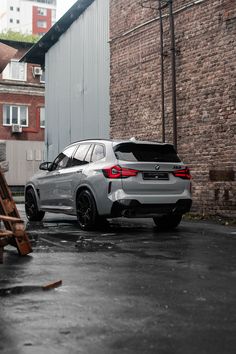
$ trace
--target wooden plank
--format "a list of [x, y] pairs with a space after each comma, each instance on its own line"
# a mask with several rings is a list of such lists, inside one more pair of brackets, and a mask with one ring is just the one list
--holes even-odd
[[3, 202], [5, 206], [5, 208], [8, 214], [13, 212], [15, 208], [15, 203], [12, 201], [8, 199], [4, 199], [6, 200], [3, 200]]
[[42, 289], [46, 291], [46, 290], [50, 290], [58, 287], [62, 285], [62, 280], [59, 280], [59, 281], [52, 283], [42, 286]]
[[19, 218], [14, 217], [6, 215], [0, 215], [0, 220], [5, 221], [9, 221], [14, 223], [18, 223], [22, 222], [23, 224], [23, 220], [22, 220]]
[[11, 244], [17, 248], [19, 254], [23, 256], [28, 254], [32, 252], [31, 245], [27, 234], [24, 229], [24, 222], [20, 218], [20, 216], [10, 190], [8, 186], [4, 175], [0, 168], [0, 220], [2, 220], [6, 229], [7, 230], [13, 233], [13, 237], [11, 243]]
[[13, 234], [13, 232], [12, 231], [4, 230], [0, 230], [0, 239], [1, 237], [12, 236]]

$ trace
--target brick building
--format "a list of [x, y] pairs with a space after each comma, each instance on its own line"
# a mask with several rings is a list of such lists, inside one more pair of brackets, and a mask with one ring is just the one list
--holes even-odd
[[[236, 45], [236, 0], [203, 0], [195, 1], [173, 0], [173, 7], [175, 23], [176, 53], [177, 129], [178, 151], [183, 160], [190, 166], [193, 177], [193, 210], [200, 213], [217, 214], [236, 217], [236, 184], [235, 180], [236, 162]], [[110, 0], [110, 28], [111, 74], [110, 92], [111, 102], [111, 136], [116, 138], [136, 136], [138, 138], [162, 141], [160, 46], [160, 27], [156, 0]], [[166, 141], [173, 142], [172, 111], [172, 100], [171, 53], [168, 8], [163, 12], [164, 38], [165, 111], [165, 121]]]
[[42, 69], [38, 65], [23, 63], [18, 61], [30, 48], [33, 44], [3, 40], [0, 41], [18, 50], [15, 56], [0, 75], [0, 128], [1, 154], [9, 163], [9, 171], [6, 175], [8, 184], [16, 186], [23, 185], [30, 176], [38, 170], [39, 163], [43, 160], [45, 119], [44, 116], [44, 81]]

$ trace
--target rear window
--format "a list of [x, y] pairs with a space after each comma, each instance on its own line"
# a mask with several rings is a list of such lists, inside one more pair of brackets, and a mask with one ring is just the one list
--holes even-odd
[[134, 162], [138, 161], [139, 162], [181, 162], [173, 146], [171, 145], [158, 145], [144, 144], [128, 143], [124, 143], [114, 147], [114, 152], [118, 160], [121, 160]]

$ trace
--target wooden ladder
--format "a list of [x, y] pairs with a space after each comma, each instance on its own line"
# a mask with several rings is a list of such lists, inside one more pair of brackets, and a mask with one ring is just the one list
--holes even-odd
[[2, 220], [4, 224], [5, 229], [0, 229], [0, 263], [3, 263], [3, 250], [6, 245], [11, 245], [16, 247], [18, 251], [19, 255], [23, 256], [28, 254], [32, 252], [32, 250], [30, 242], [26, 232], [25, 233], [24, 221], [21, 219], [14, 200], [13, 200], [11, 192], [8, 186], [4, 174], [0, 171], [0, 220]]

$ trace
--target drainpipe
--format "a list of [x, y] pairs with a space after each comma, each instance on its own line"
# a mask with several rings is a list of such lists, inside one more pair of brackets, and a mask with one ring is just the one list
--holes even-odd
[[162, 0], [159, 0], [159, 8], [160, 28], [160, 51], [161, 71], [161, 100], [162, 120], [162, 141], [164, 144], [165, 140], [165, 98], [164, 93], [165, 95], [164, 88], [164, 54], [163, 35], [163, 28], [162, 9]]
[[171, 43], [171, 60], [172, 80], [172, 104], [173, 124], [173, 143], [175, 147], [175, 148], [177, 152], [177, 110], [176, 105], [177, 107], [176, 100], [176, 61], [175, 54], [176, 56], [175, 39], [175, 31], [174, 20], [172, 2], [174, 0], [169, 0], [169, 21], [170, 25]]

